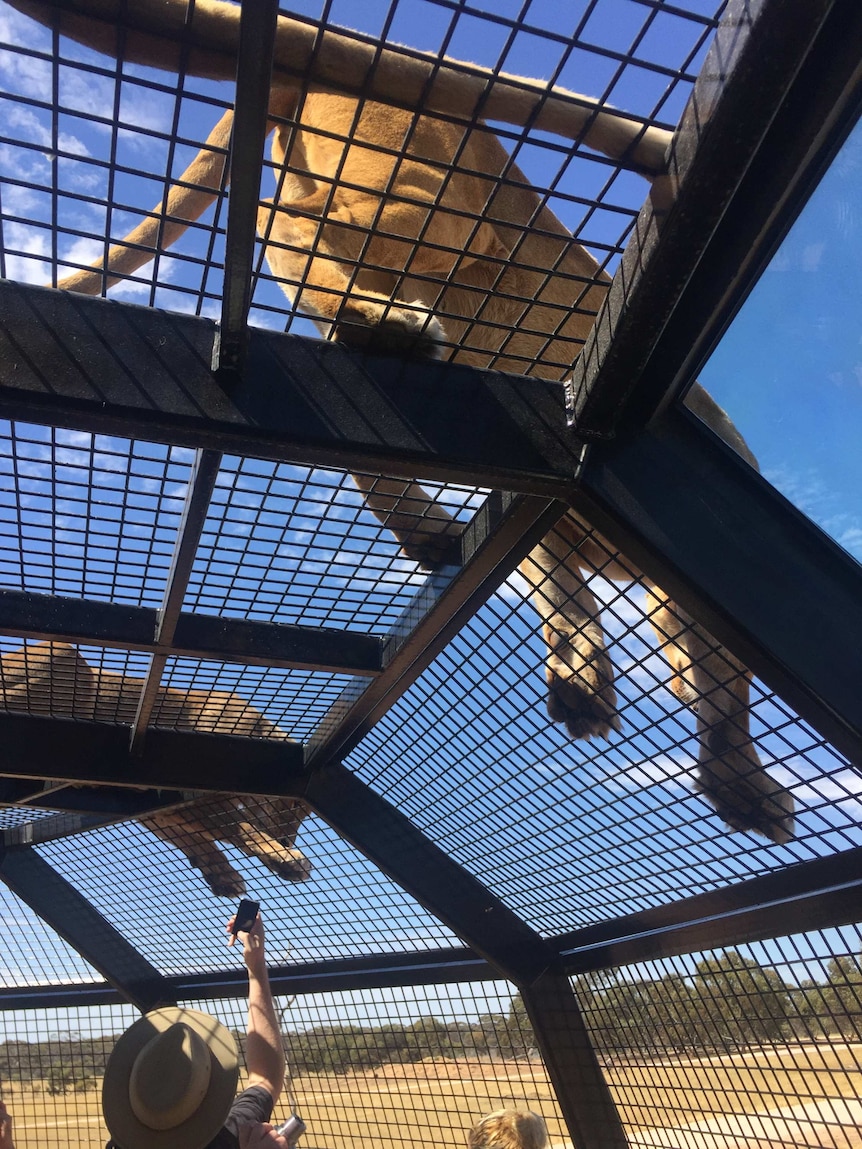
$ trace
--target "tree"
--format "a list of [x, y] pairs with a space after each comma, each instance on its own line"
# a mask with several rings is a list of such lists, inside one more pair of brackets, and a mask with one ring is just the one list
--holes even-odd
[[827, 966], [827, 983], [823, 995], [827, 1018], [842, 1036], [854, 1039], [862, 1038], [862, 965], [858, 956], [850, 955], [841, 955], [830, 960]]
[[702, 1015], [704, 1036], [712, 1044], [727, 1044], [739, 1047], [755, 1042], [775, 1041], [788, 1034], [791, 1011], [790, 989], [774, 969], [760, 966], [755, 960], [745, 957], [735, 950], [727, 950], [719, 957], [697, 963], [694, 984], [698, 998], [697, 1006]]

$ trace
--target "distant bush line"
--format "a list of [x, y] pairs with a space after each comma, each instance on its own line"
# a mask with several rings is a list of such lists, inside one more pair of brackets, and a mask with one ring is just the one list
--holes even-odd
[[[574, 986], [591, 1035], [599, 1054], [665, 1055], [669, 1052], [723, 1050], [786, 1040], [813, 1039], [833, 1035], [862, 1041], [862, 961], [851, 955], [830, 959], [823, 982], [811, 979], [788, 986], [776, 970], [731, 951], [698, 963], [692, 977], [674, 973], [654, 979], [589, 975], [574, 979]], [[486, 1014], [473, 1021], [444, 1021], [428, 1016], [409, 1024], [317, 1026], [300, 1032], [285, 1031], [285, 1042], [293, 1075], [363, 1071], [390, 1064], [413, 1063], [429, 1058], [521, 1059], [535, 1055], [536, 1044], [522, 999], [516, 995], [507, 1013]], [[89, 1037], [71, 1031], [39, 1042], [9, 1041], [0, 1044], [0, 1080], [37, 1085], [51, 1094], [91, 1088], [102, 1074], [116, 1036]]]

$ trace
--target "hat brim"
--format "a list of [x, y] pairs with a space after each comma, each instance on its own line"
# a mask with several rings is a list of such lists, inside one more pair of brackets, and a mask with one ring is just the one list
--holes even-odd
[[[123, 1149], [204, 1149], [222, 1127], [236, 1095], [239, 1067], [236, 1041], [228, 1029], [214, 1018], [202, 1012], [176, 1007], [167, 1007], [146, 1014], [125, 1031], [117, 1041], [106, 1066], [102, 1091], [103, 1114], [113, 1141]], [[133, 1113], [129, 1096], [129, 1083], [133, 1066], [138, 1054], [151, 1039], [177, 1022], [182, 1022], [202, 1038], [211, 1054], [211, 1075], [207, 1093], [195, 1113], [183, 1123], [169, 1130], [155, 1130], [143, 1124]]]

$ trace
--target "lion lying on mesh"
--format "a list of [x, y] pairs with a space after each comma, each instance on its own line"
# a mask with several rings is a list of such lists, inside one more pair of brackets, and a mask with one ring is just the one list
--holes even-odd
[[[455, 362], [561, 381], [568, 374], [608, 289], [608, 278], [541, 200], [490, 130], [338, 92], [325, 81], [357, 86], [369, 69], [371, 49], [327, 32], [314, 48], [309, 28], [280, 16], [270, 108], [276, 197], [261, 206], [257, 220], [270, 268], [297, 309], [313, 318], [322, 334], [359, 346], [448, 358]], [[545, 634], [549, 715], [577, 739], [605, 736], [619, 727], [612, 669], [590, 580], [594, 575], [647, 585], [650, 622], [672, 671], [671, 688], [696, 714], [699, 755], [696, 785], [728, 825], [784, 842], [793, 834], [793, 798], [764, 771], [749, 734], [749, 674], [741, 664], [576, 516], [570, 513], [520, 564]], [[535, 99], [542, 85], [521, 80], [521, 90], [498, 92], [489, 72], [485, 81], [444, 68], [434, 74], [429, 65], [409, 61], [390, 66], [385, 50], [370, 93], [426, 96], [425, 108], [467, 116], [479, 101], [487, 118], [542, 127], [588, 144], [649, 176], [661, 171], [668, 134], [605, 111], [555, 98]], [[124, 59], [160, 68], [184, 66], [187, 73], [217, 79], [233, 79], [240, 9], [218, 0], [198, 0], [189, 19], [200, 46], [180, 48], [178, 40], [188, 10], [184, 0], [132, 0], [122, 40]], [[154, 213], [109, 253], [107, 264], [68, 277], [59, 287], [94, 294], [140, 267], [177, 238], [208, 206], [221, 186], [232, 124], [230, 111], [217, 124], [198, 156]], [[392, 531], [408, 557], [431, 567], [460, 528], [417, 482], [354, 476], [371, 509]], [[70, 16], [39, 0], [10, 0], [15, 7], [95, 48], [116, 53], [117, 32], [85, 14], [114, 18], [120, 10], [115, 0], [84, 0]], [[709, 426], [753, 463], [753, 458], [725, 413], [696, 385], [688, 401]], [[300, 93], [302, 71], [312, 82]]]
[[[294, 844], [300, 823], [309, 811], [303, 802], [290, 798], [247, 799], [216, 795], [171, 809], [141, 816], [139, 820], [161, 839], [178, 848], [201, 873], [214, 895], [238, 897], [247, 891], [244, 880], [215, 843], [228, 842], [249, 857], [257, 858], [265, 867], [281, 878], [300, 882], [309, 876], [311, 865]], [[0, 708], [81, 720], [132, 724], [145, 680], [91, 667], [71, 644], [44, 641], [0, 656]], [[160, 687], [153, 713], [154, 724], [181, 730], [284, 739], [288, 736], [235, 693]]]

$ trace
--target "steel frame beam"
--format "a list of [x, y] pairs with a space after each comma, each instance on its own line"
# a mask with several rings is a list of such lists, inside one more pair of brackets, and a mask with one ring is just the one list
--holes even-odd
[[0, 413], [9, 418], [307, 465], [409, 478], [423, 477], [566, 499], [581, 456], [581, 444], [566, 426], [564, 387], [560, 384], [434, 362], [409, 362], [351, 351], [338, 344], [251, 329], [242, 379], [226, 394], [210, 368], [216, 327], [210, 320], [0, 281]]
[[339, 833], [453, 931], [478, 954], [498, 969], [500, 975], [520, 986], [531, 984], [555, 962], [556, 952], [485, 887], [414, 826], [404, 815], [341, 764], [331, 763], [312, 771], [300, 796]]
[[734, 947], [776, 937], [851, 924], [862, 920], [862, 847], [780, 868], [771, 873], [582, 929], [553, 939], [568, 975], [610, 969], [628, 964], [715, 949]]
[[0, 589], [0, 632], [10, 636], [77, 643], [180, 657], [214, 659], [256, 665], [373, 677], [381, 671], [384, 640], [370, 634], [289, 624], [260, 622], [187, 612], [180, 613], [170, 643], [158, 629], [158, 611], [150, 608]]
[[[214, 451], [197, 451], [189, 479], [183, 508], [174, 544], [173, 553], [154, 633], [154, 643], [158, 646], [169, 646], [173, 641], [211, 499], [221, 464], [222, 454]], [[130, 744], [133, 755], [141, 755], [169, 654], [160, 650], [151, 655], [130, 733]]]
[[[618, 968], [629, 964], [708, 950], [738, 946], [778, 936], [854, 923], [862, 918], [862, 847], [801, 863], [699, 895], [592, 926], [552, 939], [566, 976]], [[424, 985], [500, 979], [500, 971], [469, 949], [455, 947], [413, 954], [367, 956], [272, 968], [271, 979], [275, 993], [287, 995], [407, 985]], [[0, 988], [0, 1010], [88, 1004], [113, 1004], [125, 999], [116, 989], [83, 983], [79, 986], [50, 986], [34, 988]], [[241, 971], [164, 978], [175, 1001], [241, 997], [247, 984]], [[532, 1016], [541, 1005], [528, 987], [521, 990]]]
[[520, 987], [547, 1070], [576, 1149], [597, 1149], [610, 1146], [620, 1149], [627, 1144], [624, 1131], [567, 975], [559, 970], [556, 949], [531, 929], [489, 890], [418, 830], [413, 823], [341, 764], [330, 763], [311, 772], [303, 797], [341, 836], [348, 840], [504, 976]]
[[628, 1142], [621, 1119], [585, 1024], [568, 976], [558, 970], [545, 972], [533, 985], [522, 988], [521, 993], [549, 1077], [554, 1085], [557, 1098], [575, 1149], [627, 1149]]
[[224, 279], [221, 319], [212, 365], [225, 386], [241, 371], [248, 335], [248, 317], [252, 293], [252, 270], [256, 238], [257, 218], [272, 79], [273, 55], [279, 0], [256, 0], [241, 9], [237, 63], [236, 95], [230, 157], [231, 194], [228, 201]]
[[49, 718], [24, 713], [0, 712], [0, 778], [48, 779], [77, 784], [207, 792], [296, 796], [304, 775], [303, 747], [279, 739], [265, 740], [154, 728], [150, 730], [141, 756], [131, 756], [127, 726]]
[[[432, 985], [500, 980], [499, 972], [467, 949], [455, 947], [410, 954], [383, 954], [285, 966], [273, 966], [269, 968], [270, 983], [275, 997], [325, 992], [333, 992], [417, 985]], [[128, 999], [113, 986], [88, 983], [25, 988], [0, 986], [0, 1010], [73, 1007], [120, 1004]], [[177, 1002], [244, 997], [247, 992], [248, 982], [244, 971], [231, 970], [190, 976], [169, 976], [164, 979]]]

